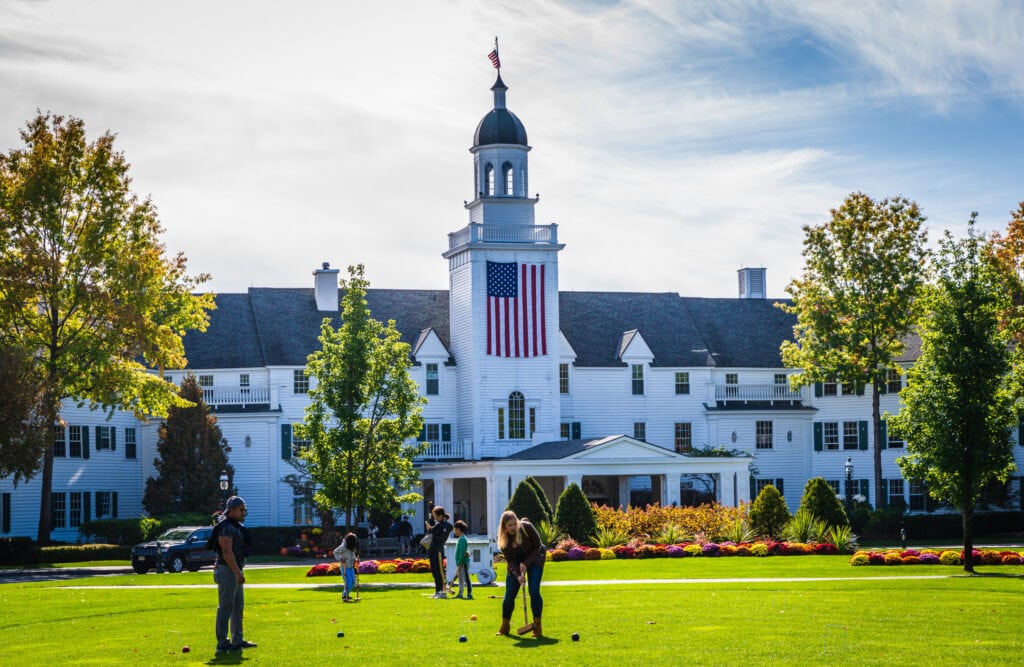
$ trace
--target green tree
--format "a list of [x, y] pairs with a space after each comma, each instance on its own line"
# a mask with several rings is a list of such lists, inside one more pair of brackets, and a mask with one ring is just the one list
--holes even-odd
[[153, 462], [158, 476], [147, 479], [143, 505], [151, 516], [161, 516], [174, 513], [202, 512], [208, 514], [221, 507], [222, 499], [219, 481], [221, 471], [225, 471], [230, 479], [229, 488], [233, 488], [234, 468], [228, 463], [229, 445], [223, 437], [215, 416], [210, 414], [201, 389], [193, 375], [187, 374], [181, 383], [180, 396], [192, 404], [186, 407], [171, 406], [167, 418], [158, 428], [157, 457]]
[[[554, 510], [550, 503], [544, 490], [537, 479], [532, 476], [529, 476], [524, 480], [533, 487], [542, 506], [544, 511], [544, 515], [543, 520], [553, 522], [554, 518]], [[540, 516], [537, 521], [541, 520]]]
[[906, 440], [906, 454], [896, 460], [905, 478], [923, 480], [931, 497], [948, 502], [962, 514], [965, 571], [972, 572], [973, 510], [984, 489], [993, 479], [1004, 483], [1015, 468], [1011, 430], [1016, 421], [1015, 408], [1016, 398], [1012, 373], [1012, 333], [1000, 325], [1001, 316], [1011, 307], [1005, 276], [999, 269], [973, 227], [976, 214], [972, 214], [966, 238], [957, 240], [947, 231], [933, 261], [933, 283], [923, 296], [924, 315], [920, 322], [922, 353], [910, 371], [908, 386], [901, 394], [901, 412], [890, 420]]
[[872, 408], [874, 478], [877, 502], [883, 502], [882, 485], [880, 392], [889, 370], [901, 371], [895, 360], [904, 352], [904, 342], [915, 320], [917, 294], [922, 284], [926, 259], [924, 217], [915, 203], [898, 196], [877, 202], [862, 193], [851, 193], [831, 215], [831, 221], [819, 226], [804, 226], [804, 273], [785, 288], [793, 303], [778, 306], [797, 317], [793, 340], [781, 343], [783, 364], [802, 371], [789, 377], [794, 387], [831, 380], [843, 382], [861, 392], [866, 385], [872, 386]]
[[849, 525], [849, 520], [842, 505], [836, 496], [835, 492], [822, 477], [815, 477], [806, 482], [799, 510], [805, 510], [818, 519], [823, 521], [829, 526], [844, 526]]
[[347, 530], [351, 530], [356, 508], [389, 510], [397, 503], [417, 502], [419, 494], [407, 492], [418, 480], [418, 473], [413, 466], [413, 459], [426, 445], [412, 441], [422, 428], [421, 412], [424, 401], [408, 371], [410, 364], [410, 346], [401, 341], [393, 319], [385, 325], [371, 317], [365, 296], [369, 283], [365, 280], [363, 265], [349, 267], [349, 279], [341, 285], [345, 289], [341, 327], [335, 330], [327, 318], [322, 322], [320, 338], [321, 348], [309, 356], [307, 369], [315, 384], [309, 391], [310, 402], [303, 422], [295, 425], [296, 436], [310, 441], [310, 446], [300, 454], [317, 489], [315, 499], [318, 505], [345, 509]]
[[555, 522], [559, 531], [567, 535], [581, 544], [589, 544], [597, 533], [597, 523], [594, 509], [578, 485], [572, 482], [563, 492], [556, 503]]
[[518, 484], [506, 509], [514, 512], [519, 518], [527, 518], [535, 524], [548, 520], [542, 504], [534, 487], [525, 479]]
[[785, 499], [774, 486], [770, 484], [763, 487], [751, 506], [749, 515], [751, 527], [757, 535], [765, 537], [778, 537], [791, 518]]
[[43, 404], [44, 395], [42, 384], [34, 374], [35, 370], [33, 360], [26, 350], [13, 347], [0, 347], [0, 396], [0, 478], [12, 476], [15, 487], [23, 479], [31, 478], [38, 470], [41, 464], [41, 450], [50, 443], [51, 430]]
[[[208, 322], [207, 310], [214, 307], [213, 296], [193, 293], [209, 276], [188, 277], [184, 255], [169, 257], [159, 237], [163, 231], [153, 204], [131, 192], [128, 162], [114, 147], [114, 136], [108, 132], [89, 144], [82, 120], [40, 113], [20, 132], [24, 145], [0, 156], [0, 347], [13, 346], [33, 351], [33, 374], [43, 390], [40, 409], [49, 425], [58, 423], [61, 403], [68, 398], [105, 410], [128, 409], [140, 415], [165, 416], [170, 405], [186, 406], [174, 387], [151, 370], [186, 366], [182, 336], [189, 329], [204, 330]], [[38, 542], [49, 543], [53, 450], [44, 441], [39, 452], [41, 474]]]

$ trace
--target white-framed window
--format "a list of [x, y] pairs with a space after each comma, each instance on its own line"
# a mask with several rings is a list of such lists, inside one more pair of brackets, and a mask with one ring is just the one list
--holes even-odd
[[726, 393], [726, 397], [734, 397], [738, 396], [738, 373], [728, 373], [725, 375]]
[[840, 490], [841, 486], [840, 484], [840, 480], [835, 479], [831, 480], [826, 480], [826, 482], [832, 490], [835, 495], [840, 496]]
[[307, 439], [301, 439], [294, 436], [291, 442], [292, 457], [294, 458], [300, 456], [305, 450], [309, 448], [311, 444], [311, 440]]
[[78, 425], [71, 425], [67, 427], [68, 435], [68, 451], [69, 457], [81, 458], [83, 455], [83, 443], [82, 426]]
[[67, 524], [66, 509], [66, 494], [62, 492], [51, 493], [51, 529], [56, 529], [65, 528]]
[[526, 424], [525, 397], [521, 392], [515, 391], [509, 395], [508, 403], [509, 425], [509, 439], [525, 439], [526, 435]]
[[69, 526], [72, 528], [78, 528], [82, 522], [82, 492], [69, 492]]
[[774, 392], [777, 397], [787, 396], [789, 392], [789, 383], [787, 374], [783, 373], [776, 373], [774, 376]]
[[532, 407], [528, 408], [529, 422], [529, 436], [531, 439], [536, 431], [536, 408]]
[[824, 422], [822, 426], [823, 436], [823, 446], [825, 450], [839, 450], [839, 422]]
[[562, 422], [560, 425], [560, 438], [566, 440], [570, 439], [571, 435], [571, 428], [570, 423], [566, 422]]
[[642, 364], [635, 364], [631, 366], [631, 386], [633, 395], [644, 395], [644, 368]]
[[309, 390], [309, 379], [306, 373], [305, 369], [295, 369], [293, 372], [293, 394], [307, 394]]
[[756, 449], [773, 449], [773, 422], [769, 420], [762, 421], [760, 420], [756, 422], [756, 427], [755, 431], [756, 435]]
[[65, 457], [67, 453], [66, 448], [65, 435], [66, 437], [65, 429], [62, 425], [58, 424], [54, 426], [53, 433], [54, 437], [53, 442], [53, 457]]
[[112, 509], [111, 492], [107, 491], [96, 491], [96, 514], [97, 518], [108, 517], [112, 517]]
[[685, 395], [690, 393], [690, 378], [688, 372], [675, 372], [675, 395]]
[[910, 510], [919, 511], [926, 509], [925, 489], [923, 483], [919, 481], [909, 481], [908, 486], [908, 507]]
[[901, 504], [905, 502], [904, 495], [904, 480], [901, 478], [887, 480], [888, 504], [891, 506], [895, 504]]
[[313, 521], [314, 507], [312, 499], [307, 492], [296, 491], [293, 497], [293, 525], [312, 525]]
[[755, 499], [767, 485], [773, 485], [780, 494], [784, 493], [782, 486], [782, 479], [764, 478], [754, 480], [755, 488]]
[[895, 428], [893, 424], [887, 422], [885, 423], [886, 429], [886, 447], [890, 449], [900, 449], [904, 447], [904, 442], [902, 434]]
[[505, 408], [499, 407], [497, 410], [497, 440], [504, 440], [506, 431], [505, 426]]
[[245, 373], [239, 375], [239, 382], [240, 394], [243, 396], [248, 396], [250, 392], [250, 374]]
[[198, 386], [201, 388], [204, 402], [210, 403], [213, 399], [214, 376], [207, 374], [198, 376]]
[[843, 422], [843, 450], [855, 450], [859, 449], [859, 427], [858, 422], [855, 421], [851, 422]]
[[425, 440], [429, 442], [439, 442], [441, 438], [440, 423], [429, 423], [424, 425]]
[[428, 363], [426, 366], [426, 395], [439, 395], [439, 367], [437, 363]]
[[688, 422], [678, 422], [674, 424], [674, 448], [677, 453], [686, 453], [692, 450], [692, 425]]
[[489, 163], [485, 165], [484, 176], [484, 194], [487, 196], [493, 196], [495, 192], [495, 179], [494, 166]]
[[514, 170], [512, 164], [509, 162], [504, 162], [502, 166], [502, 178], [504, 186], [504, 195], [509, 196], [514, 196]]
[[834, 378], [826, 380], [822, 384], [822, 396], [839, 396], [839, 383]]
[[137, 432], [135, 427], [126, 427], [124, 430], [124, 437], [125, 441], [124, 446], [126, 459], [137, 459]]
[[887, 393], [899, 393], [902, 388], [902, 377], [898, 370], [889, 368], [891, 369], [887, 369], [886, 380], [886, 389]]
[[96, 426], [96, 433], [97, 438], [96, 447], [97, 450], [111, 450], [111, 426]]
[[559, 365], [559, 390], [560, 394], [570, 394], [569, 371], [569, 363], [563, 363]]
[[646, 422], [634, 422], [633, 427], [633, 435], [634, 439], [642, 441], [646, 441]]

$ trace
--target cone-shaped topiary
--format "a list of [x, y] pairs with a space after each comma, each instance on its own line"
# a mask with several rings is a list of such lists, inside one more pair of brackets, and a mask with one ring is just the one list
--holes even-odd
[[842, 526], [849, 525], [849, 521], [845, 511], [836, 496], [835, 492], [822, 477], [817, 477], [807, 480], [799, 509], [807, 511], [819, 520], [823, 521], [829, 526]]
[[578, 542], [582, 544], [589, 544], [597, 532], [597, 524], [594, 510], [579, 486], [574, 483], [564, 490], [557, 502], [555, 514], [555, 522], [559, 530]]
[[520, 518], [527, 518], [533, 523], [537, 523], [546, 520], [546, 514], [539, 498], [533, 486], [524, 480], [516, 488], [511, 499], [507, 505], [506, 510], [511, 510]]
[[[545, 492], [539, 482], [532, 476], [528, 476], [524, 481], [528, 483], [533, 487], [544, 510], [546, 516], [543, 518], [549, 522], [554, 522], [554, 510], [549, 501]], [[538, 522], [542, 519], [538, 516], [537, 521]]]
[[750, 523], [755, 532], [761, 537], [775, 537], [779, 536], [783, 528], [791, 518], [784, 498], [774, 486], [769, 484], [762, 489], [753, 503], [750, 510]]

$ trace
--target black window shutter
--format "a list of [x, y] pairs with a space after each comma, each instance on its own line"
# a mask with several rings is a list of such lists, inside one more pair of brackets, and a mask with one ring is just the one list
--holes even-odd
[[451, 443], [451, 424], [441, 424], [441, 438], [442, 442]]
[[784, 495], [784, 482], [783, 478], [778, 478], [775, 480], [776, 484], [775, 485], [780, 495]]
[[421, 429], [418, 439], [419, 442], [425, 442], [426, 440], [426, 434], [425, 423], [424, 425]]
[[111, 451], [116, 451], [116, 427], [110, 425], [109, 429], [110, 441], [110, 447]]
[[887, 449], [888, 438], [887, 427], [887, 421], [883, 418], [880, 425], [881, 429], [880, 438], [879, 449]]
[[814, 438], [814, 451], [823, 451], [823, 423], [817, 422], [813, 424]]
[[101, 427], [96, 425], [95, 430], [95, 445], [98, 452], [100, 448], [100, 431]]
[[867, 450], [869, 446], [868, 425], [868, 421], [858, 421], [859, 448], [861, 450]]
[[823, 383], [817, 381], [814, 385], [814, 393], [815, 397], [823, 397]]
[[[1018, 426], [1018, 445], [1024, 446], [1024, 419], [1020, 419]], [[1022, 499], [1024, 499], [1024, 494], [1022, 494]]]
[[118, 492], [114, 491], [111, 494], [111, 512], [112, 518], [118, 518]]
[[87, 426], [81, 426], [82, 446], [82, 457], [86, 459], [90, 458], [90, 450], [89, 435], [90, 431]]
[[292, 451], [292, 425], [287, 423], [281, 425], [281, 458], [284, 460], [290, 460]]
[[869, 492], [870, 488], [870, 480], [866, 479], [859, 480], [860, 490], [860, 495], [864, 496], [866, 502], [870, 503], [870, 496]]
[[82, 493], [83, 503], [83, 521], [92, 521], [91, 510], [91, 493], [86, 491]]
[[581, 439], [581, 422], [572, 422], [571, 427], [571, 435], [572, 439]]
[[2, 493], [2, 506], [0, 506], [0, 515], [2, 515], [2, 525], [0, 525], [0, 531], [8, 534], [11, 530], [11, 493]]

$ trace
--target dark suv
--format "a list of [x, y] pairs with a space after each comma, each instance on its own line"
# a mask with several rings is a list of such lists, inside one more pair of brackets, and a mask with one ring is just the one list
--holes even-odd
[[198, 571], [203, 565], [211, 565], [215, 563], [216, 555], [214, 551], [207, 549], [206, 544], [213, 531], [213, 526], [183, 526], [170, 529], [161, 534], [156, 540], [136, 545], [131, 550], [131, 565], [136, 573], [145, 574], [150, 570], [157, 568], [158, 558], [162, 559], [166, 572], [181, 572], [186, 569], [193, 572]]

